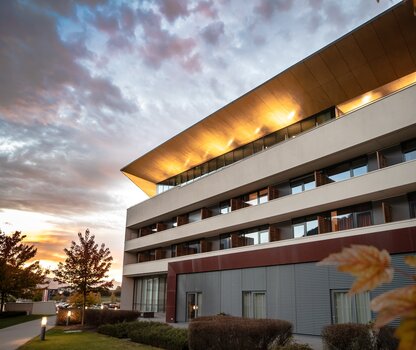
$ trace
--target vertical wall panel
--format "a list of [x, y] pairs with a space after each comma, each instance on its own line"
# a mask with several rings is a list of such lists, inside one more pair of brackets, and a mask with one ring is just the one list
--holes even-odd
[[330, 324], [330, 299], [328, 275], [328, 270], [325, 268], [321, 268], [312, 263], [295, 265], [295, 284], [296, 306], [296, 319], [295, 332], [303, 334], [319, 334], [323, 326]]
[[243, 269], [242, 272], [242, 290], [247, 291], [266, 290], [266, 270], [265, 266], [260, 268]]
[[242, 316], [242, 297], [241, 274], [241, 270], [226, 270], [226, 271], [217, 272], [221, 274], [221, 312], [232, 315], [237, 316]]
[[187, 282], [186, 280], [188, 275], [184, 274], [177, 276], [177, 290], [176, 299], [177, 297], [176, 306], [176, 320], [179, 322], [185, 322], [186, 317], [185, 312], [186, 314], [186, 286]]

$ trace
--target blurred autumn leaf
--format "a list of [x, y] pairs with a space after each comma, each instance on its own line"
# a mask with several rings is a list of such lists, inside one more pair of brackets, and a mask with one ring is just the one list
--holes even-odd
[[395, 334], [400, 340], [400, 344], [398, 350], [407, 350], [416, 349], [416, 314], [415, 317], [411, 318], [404, 319], [401, 323]]
[[391, 259], [389, 254], [386, 250], [380, 251], [376, 248], [371, 246], [357, 245], [353, 245], [349, 248], [345, 248], [339, 253], [334, 253], [329, 256], [317, 264], [320, 265], [337, 265], [339, 271], [349, 273], [357, 278], [350, 290], [350, 294], [359, 293], [373, 289], [384, 283], [391, 282], [393, 275], [393, 270], [391, 266]]
[[416, 256], [406, 256], [405, 259], [406, 264], [412, 267], [416, 267]]

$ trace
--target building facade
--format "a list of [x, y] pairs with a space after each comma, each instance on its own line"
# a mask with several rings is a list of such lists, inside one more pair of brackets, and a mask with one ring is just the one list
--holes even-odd
[[123, 168], [123, 173], [148, 194], [151, 198], [127, 210], [121, 308], [163, 313], [167, 322], [186, 322], [195, 317], [223, 313], [244, 317], [285, 319], [292, 322], [296, 333], [320, 334], [322, 327], [330, 323], [359, 322], [367, 323], [374, 317], [369, 306], [370, 299], [388, 289], [409, 283], [397, 275], [391, 284], [353, 297], [346, 295], [353, 279], [331, 267], [316, 266], [317, 261], [352, 244], [370, 244], [393, 254], [393, 263], [406, 271], [402, 256], [416, 252], [416, 23], [411, 2], [407, 1], [398, 5], [269, 80]]

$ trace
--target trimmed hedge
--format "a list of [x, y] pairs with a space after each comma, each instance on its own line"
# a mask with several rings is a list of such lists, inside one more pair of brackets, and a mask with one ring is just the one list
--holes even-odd
[[307, 344], [301, 344], [293, 342], [283, 346], [272, 347], [268, 350], [313, 350], [313, 348]]
[[[124, 310], [105, 310], [86, 309], [85, 312], [85, 319], [84, 321], [85, 325], [98, 326], [105, 324], [111, 324], [123, 322], [128, 322], [136, 320], [140, 314], [136, 311]], [[58, 311], [56, 322], [57, 325], [66, 325], [68, 311], [71, 311], [71, 316], [69, 320], [69, 324], [81, 324], [81, 309], [62, 309]]]
[[5, 311], [0, 313], [0, 319], [9, 318], [13, 317], [26, 316], [27, 314], [27, 312], [25, 311]]
[[394, 350], [398, 349], [399, 344], [399, 340], [394, 336], [394, 332], [395, 332], [394, 328], [387, 326], [385, 326], [379, 329], [377, 336], [377, 350]]
[[94, 326], [98, 326], [104, 324], [113, 324], [123, 322], [128, 322], [133, 321], [138, 319], [139, 315], [139, 311], [123, 310], [110, 310], [106, 309], [102, 310], [92, 309], [86, 309], [85, 312], [85, 324]]
[[107, 335], [120, 338], [129, 338], [135, 342], [169, 350], [188, 350], [188, 333], [186, 329], [182, 329], [174, 328], [166, 323], [147, 321], [135, 321], [137, 322], [122, 323], [107, 325], [103, 325], [98, 328], [98, 332]]
[[259, 320], [227, 316], [211, 316], [209, 317], [202, 317], [192, 320], [189, 325], [189, 348], [192, 350], [215, 350], [266, 350], [271, 346], [281, 346], [286, 345], [291, 338], [292, 334], [292, 323], [282, 320], [273, 320], [263, 319]]
[[322, 331], [322, 339], [328, 350], [371, 350], [375, 349], [376, 338], [373, 333], [370, 325], [347, 323], [349, 324], [335, 324], [326, 326]]

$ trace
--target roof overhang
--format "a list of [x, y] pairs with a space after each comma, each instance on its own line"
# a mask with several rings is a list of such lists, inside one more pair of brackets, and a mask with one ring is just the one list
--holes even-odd
[[367, 92], [416, 72], [416, 16], [414, 18], [412, 0], [397, 5], [312, 55], [296, 64], [197, 123], [121, 169], [123, 173], [127, 176], [148, 195], [152, 196], [156, 194], [156, 184], [162, 181], [247, 143], [302, 119], [355, 98]]

